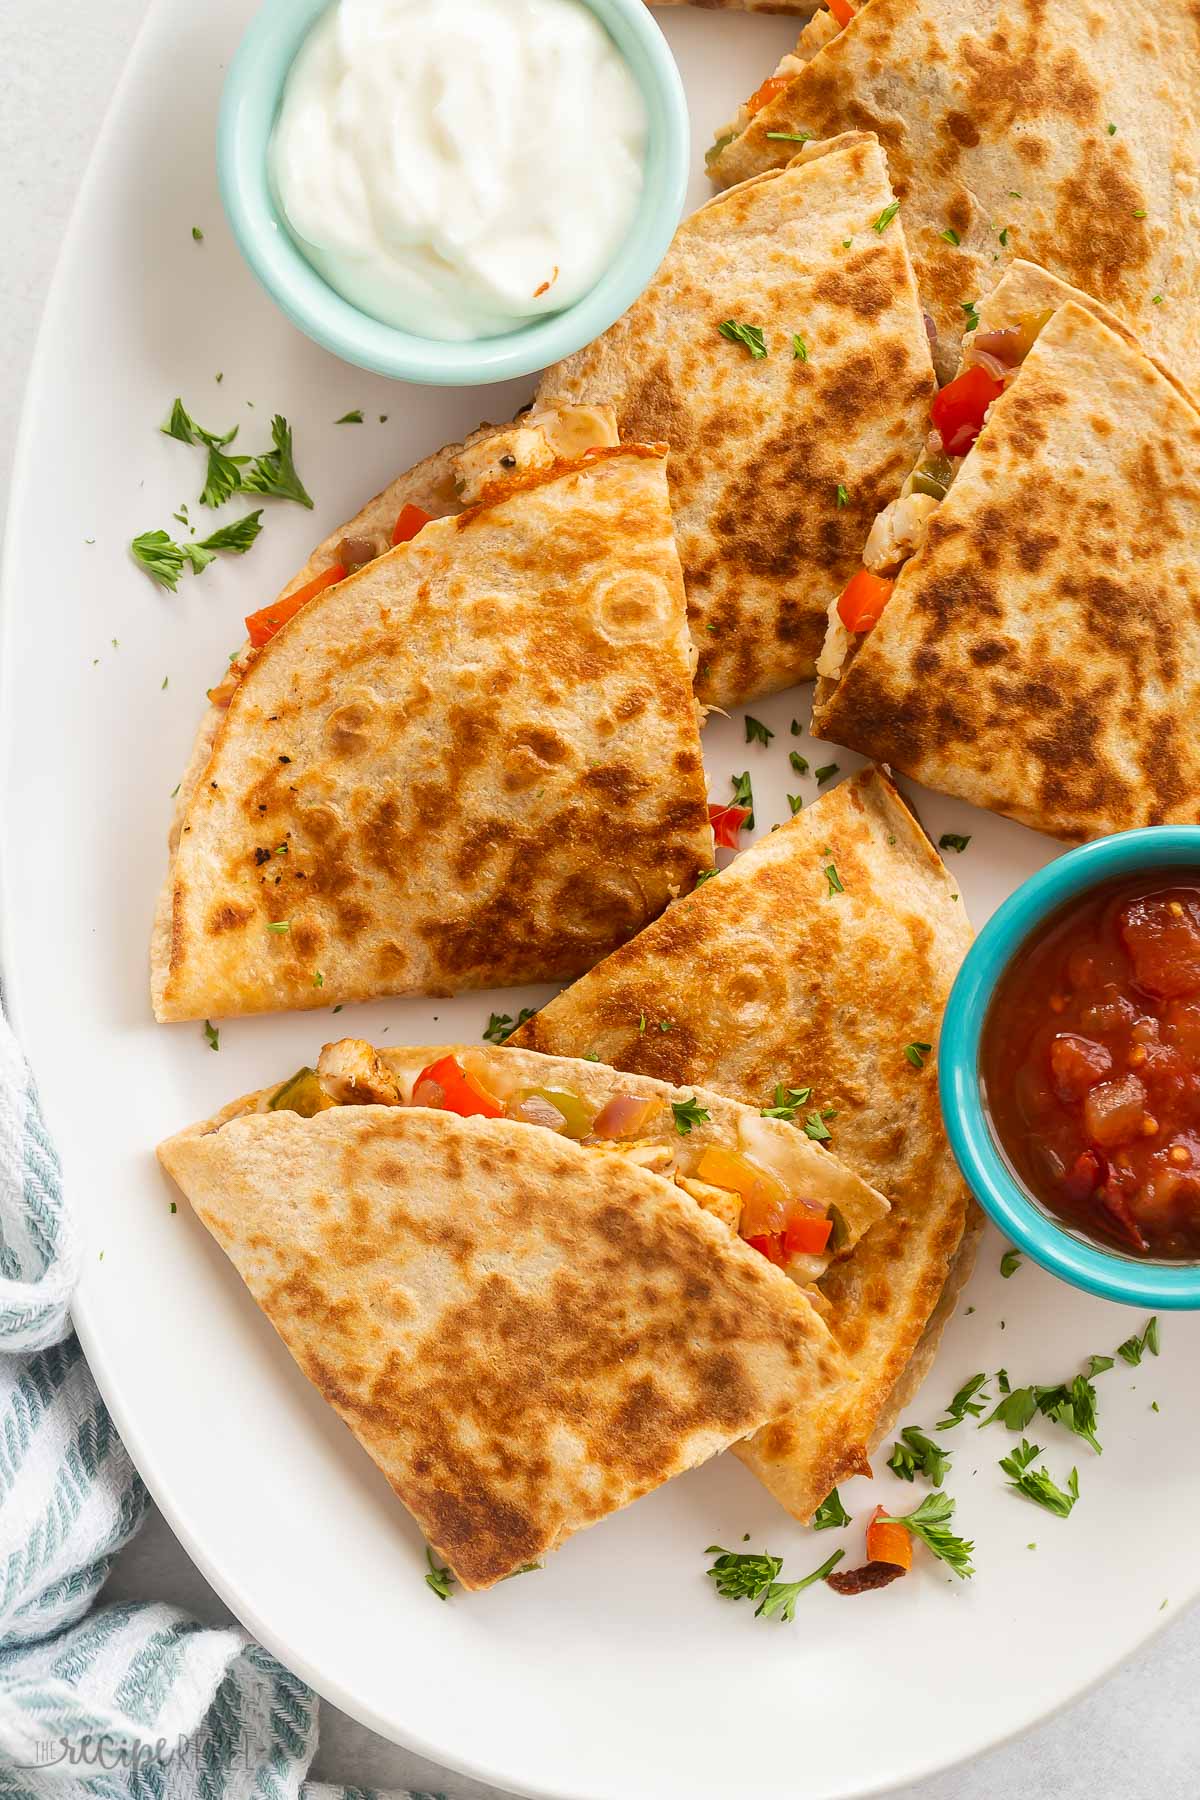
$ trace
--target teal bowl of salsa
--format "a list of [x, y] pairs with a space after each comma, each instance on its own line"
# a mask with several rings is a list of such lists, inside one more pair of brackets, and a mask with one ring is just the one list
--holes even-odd
[[1118, 834], [1067, 853], [1023, 883], [985, 925], [963, 964], [947, 1005], [939, 1053], [940, 1101], [953, 1153], [971, 1189], [1000, 1229], [1041, 1265], [1088, 1292], [1128, 1304], [1177, 1309], [1200, 1308], [1200, 827], [1159, 827]]

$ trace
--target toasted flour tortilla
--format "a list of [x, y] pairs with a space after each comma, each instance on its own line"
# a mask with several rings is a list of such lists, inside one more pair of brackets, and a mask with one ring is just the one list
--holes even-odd
[[681, 574], [672, 532], [662, 447], [610, 449], [518, 479], [489, 502], [437, 523], [308, 603], [254, 656], [214, 729], [206, 725], [181, 792], [152, 952], [154, 1006], [159, 1019], [214, 1017], [402, 993], [435, 993], [570, 977], [648, 922], [712, 860]]
[[232, 1262], [304, 1373], [343, 1418], [465, 1588], [486, 1588], [797, 1403], [819, 1414], [849, 1378], [844, 1359], [801, 1290], [674, 1185], [618, 1156], [599, 1156], [534, 1126], [412, 1108], [355, 1104], [302, 1117], [290, 1111], [254, 1112], [198, 1126], [160, 1146], [159, 1157]]
[[[934, 849], [885, 777], [870, 769], [840, 784], [809, 809], [768, 835], [536, 1015], [516, 1035], [515, 1042], [555, 1054], [598, 1054], [610, 1063], [679, 1084], [696, 1081], [754, 1105], [769, 1105], [777, 1084], [811, 1091], [811, 1106], [829, 1110], [833, 1152], [891, 1200], [891, 1210], [819, 1283], [831, 1329], [860, 1378], [835, 1406], [816, 1415], [793, 1411], [737, 1451], [795, 1516], [807, 1518], [837, 1481], [868, 1468], [867, 1456], [911, 1367], [925, 1365], [952, 1305], [942, 1297], [970, 1271], [974, 1213], [945, 1141], [937, 1095], [937, 1042], [945, 999], [972, 934], [960, 898]], [[675, 1020], [668, 1034], [638, 1033], [637, 1019], [649, 1006]], [[918, 1069], [904, 1054], [909, 1043], [933, 1046]], [[844, 891], [834, 891], [826, 870], [833, 868]]]
[[[808, 144], [787, 168], [722, 195], [684, 220], [658, 273], [627, 314], [595, 343], [546, 372], [538, 403], [612, 406], [622, 438], [661, 437], [671, 444], [669, 480], [693, 637], [698, 649], [697, 692], [703, 701], [726, 707], [811, 677], [822, 640], [827, 599], [853, 572], [869, 520], [897, 487], [923, 440], [934, 385], [927, 338], [901, 223], [886, 218], [893, 196], [879, 143], [867, 133], [851, 132], [827, 144]], [[718, 329], [728, 320], [764, 329], [767, 354], [758, 358]]]
[[723, 146], [710, 165], [721, 187], [785, 163], [792, 147], [769, 133], [806, 130], [821, 138], [849, 129], [876, 131], [886, 150], [922, 297], [939, 330], [939, 374], [951, 374], [966, 303], [981, 299], [1014, 255], [1034, 260], [1107, 304], [1190, 386], [1200, 378], [1200, 242], [1194, 221], [1200, 166], [1200, 125], [1188, 71], [1196, 68], [1196, 32], [1182, 5], [1150, 10], [1134, 1], [1100, 8], [1088, 0], [868, 0], [843, 31], [814, 33], [820, 13], [783, 71], [793, 79], [750, 118], [745, 108], [717, 136]]
[[[817, 734], [888, 762], [919, 780], [1072, 842], [1143, 825], [1200, 819], [1200, 753], [1192, 720], [1200, 697], [1200, 414], [1175, 382], [1093, 312], [1069, 297], [1052, 316], [999, 400], [930, 521], [923, 543], [903, 566], [878, 624], [850, 648], [839, 677], [820, 681], [813, 724]], [[1053, 285], [1027, 269], [998, 288], [981, 317], [981, 331], [1005, 322], [1034, 296], [1053, 302]]]

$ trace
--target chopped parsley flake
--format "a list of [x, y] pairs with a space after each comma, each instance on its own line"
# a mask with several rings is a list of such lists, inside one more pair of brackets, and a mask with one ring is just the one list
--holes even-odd
[[791, 817], [795, 817], [803, 808], [803, 796], [797, 795], [787, 794], [786, 797]]
[[789, 753], [789, 763], [794, 772], [802, 776], [806, 775], [809, 770], [808, 760], [795, 750]]
[[191, 234], [194, 241], [198, 242], [202, 242], [204, 238], [203, 230], [198, 226], [194, 225], [191, 229]]
[[948, 227], [939, 234], [941, 238], [949, 243], [953, 246], [958, 247], [961, 242], [958, 232], [953, 229]]
[[804, 338], [798, 334], [792, 334], [793, 359], [808, 362], [808, 351]]
[[482, 1034], [483, 1040], [500, 1045], [529, 1019], [536, 1015], [537, 1008], [522, 1008], [515, 1019], [510, 1015], [491, 1012], [487, 1025]]
[[839, 1491], [835, 1486], [817, 1509], [813, 1517], [812, 1528], [818, 1530], [847, 1527], [851, 1522], [851, 1518], [840, 1499]]
[[809, 1138], [818, 1142], [829, 1142], [832, 1136], [824, 1120], [837, 1115], [831, 1109], [825, 1108], [819, 1113], [815, 1111], [808, 1114], [805, 1120], [803, 1129]]
[[424, 1577], [426, 1585], [442, 1600], [446, 1601], [450, 1596], [451, 1585], [455, 1582], [455, 1577], [450, 1569], [437, 1563], [428, 1547], [426, 1551], [428, 1570]]
[[323, 988], [324, 982], [324, 976], [322, 971], [318, 970], [314, 974], [312, 986], [317, 989]]
[[1161, 294], [1152, 295], [1152, 303], [1158, 305], [1163, 304], [1164, 298]]
[[131, 541], [130, 550], [136, 561], [159, 584], [173, 592], [177, 590], [179, 578], [183, 571], [185, 559], [182, 549], [174, 543], [166, 532], [160, 529], [142, 534]]
[[965, 851], [971, 841], [971, 836], [947, 832], [942, 834], [939, 839], [939, 848], [943, 850], [953, 850], [958, 853]]
[[918, 1473], [926, 1477], [935, 1488], [943, 1486], [951, 1455], [918, 1427], [910, 1426], [902, 1429], [887, 1465], [901, 1479], [911, 1482]]
[[963, 1422], [968, 1413], [977, 1418], [990, 1402], [987, 1396], [981, 1395], [979, 1401], [975, 1399], [987, 1382], [987, 1375], [983, 1371], [968, 1379], [953, 1397], [946, 1410], [948, 1415], [936, 1425], [939, 1431], [950, 1429]]
[[754, 717], [747, 714], [744, 718], [745, 740], [747, 744], [757, 742], [766, 747], [775, 735], [773, 730]]
[[825, 866], [824, 871], [828, 884], [828, 896], [845, 893], [844, 887], [835, 865], [831, 863]]
[[969, 332], [977, 329], [979, 322], [977, 303], [973, 302], [960, 303], [966, 317], [965, 330]]
[[836, 487], [835, 492], [835, 499], [837, 508], [842, 509], [849, 503], [849, 494], [844, 484], [839, 483]]
[[726, 320], [719, 324], [718, 329], [721, 335], [732, 342], [739, 343], [745, 347], [752, 359], [762, 359], [768, 355], [763, 329], [756, 325], [747, 325], [734, 320]]
[[1107, 134], [1111, 136], [1116, 134], [1118, 129], [1116, 123], [1110, 122], [1106, 125]]
[[776, 1084], [774, 1091], [774, 1105], [761, 1111], [761, 1117], [776, 1118], [792, 1121], [796, 1111], [810, 1099], [812, 1094], [811, 1087], [787, 1089], [783, 1084]]
[[1001, 1460], [999, 1466], [1010, 1478], [1010, 1486], [1025, 1497], [1057, 1516], [1065, 1518], [1069, 1515], [1079, 1497], [1078, 1475], [1076, 1469], [1072, 1468], [1065, 1492], [1056, 1485], [1045, 1468], [1033, 1470], [1028, 1466], [1041, 1454], [1041, 1446], [1033, 1445], [1023, 1438], [1020, 1448]]
[[709, 1121], [711, 1113], [699, 1105], [694, 1092], [690, 1099], [671, 1103], [675, 1126], [678, 1133], [684, 1136], [689, 1135], [694, 1125]]
[[748, 816], [744, 823], [748, 829], [755, 829], [754, 804], [751, 777], [748, 770], [740, 775], [730, 776], [733, 790], [733, 804], [748, 809]]
[[795, 132], [772, 131], [765, 134], [768, 140], [782, 141], [803, 144], [811, 140], [814, 134], [809, 131], [802, 129]]
[[715, 878], [721, 872], [716, 868], [699, 871], [694, 886], [698, 887], [705, 882]]
[[924, 1067], [925, 1057], [931, 1052], [932, 1046], [928, 1043], [914, 1041], [904, 1046], [904, 1054], [907, 1060], [915, 1067], [919, 1069]]
[[287, 420], [277, 413], [272, 420], [273, 451], [255, 458], [249, 474], [245, 476], [242, 484], [245, 491], [292, 500], [312, 510], [313, 502], [303, 485], [295, 466], [293, 455], [293, 435]]
[[1021, 1251], [1011, 1248], [1001, 1257], [1000, 1268], [1001, 1276], [1006, 1279], [1010, 1278], [1022, 1264], [1023, 1258]]
[[1149, 1320], [1140, 1338], [1136, 1333], [1118, 1346], [1116, 1353], [1128, 1364], [1135, 1367], [1141, 1363], [1144, 1352], [1148, 1349], [1155, 1356], [1159, 1355], [1159, 1343], [1158, 1320], [1156, 1315]]
[[873, 228], [877, 234], [881, 235], [895, 218], [900, 210], [899, 202], [893, 199], [881, 212], [873, 224]]
[[822, 785], [838, 773], [840, 766], [836, 763], [816, 768], [814, 775], [818, 785]]
[[1134, 209], [1132, 216], [1141, 219], [1146, 217], [1147, 215], [1146, 209], [1138, 208], [1140, 209]]
[[290, 920], [282, 920], [267, 923], [267, 930], [274, 933], [287, 933], [290, 929]]
[[204, 1037], [210, 1049], [215, 1052], [219, 1051], [220, 1046], [219, 1039], [220, 1035], [219, 1028], [215, 1028], [207, 1018], [204, 1023]]
[[346, 413], [334, 423], [338, 425], [349, 424], [360, 424], [364, 422], [364, 415], [362, 409], [356, 409]]
[[1007, 247], [1009, 230], [1009, 227], [1003, 227], [998, 234], [998, 240], [1002, 246]]

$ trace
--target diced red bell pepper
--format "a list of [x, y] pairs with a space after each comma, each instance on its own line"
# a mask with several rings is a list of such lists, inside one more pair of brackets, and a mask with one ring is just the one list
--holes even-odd
[[321, 592], [346, 578], [346, 571], [341, 563], [335, 563], [310, 582], [278, 601], [246, 617], [245, 623], [252, 647], [260, 648], [267, 643], [286, 622]]
[[736, 850], [738, 846], [738, 834], [750, 815], [750, 810], [734, 805], [721, 806], [710, 804], [708, 810], [716, 847]]
[[937, 393], [931, 407], [931, 422], [941, 437], [946, 454], [953, 456], [963, 456], [974, 443], [983, 425], [987, 409], [1004, 391], [1004, 383], [993, 376], [980, 364], [974, 364], [956, 377]]
[[411, 503], [406, 503], [401, 509], [396, 521], [391, 540], [393, 547], [412, 540], [432, 519], [432, 515]]
[[747, 101], [747, 107], [751, 117], [764, 108], [769, 102], [786, 88], [794, 78], [791, 74], [779, 74], [767, 78]]
[[777, 1233], [752, 1236], [745, 1240], [748, 1245], [757, 1251], [778, 1267], [783, 1268], [786, 1261], [781, 1236]]
[[828, 9], [841, 29], [848, 26], [855, 14], [856, 8], [847, 0], [827, 0]]
[[832, 1218], [808, 1214], [798, 1214], [790, 1219], [783, 1233], [783, 1247], [786, 1255], [803, 1254], [819, 1254], [825, 1250], [832, 1231]]
[[494, 1118], [503, 1116], [504, 1109], [474, 1076], [463, 1068], [454, 1056], [447, 1054], [422, 1070], [414, 1086], [414, 1093], [425, 1081], [436, 1083], [444, 1092], [444, 1109], [464, 1117], [479, 1116]]
[[895, 585], [893, 580], [878, 576], [862, 568], [850, 580], [838, 600], [838, 614], [844, 626], [853, 633], [863, 633], [870, 630], [879, 620]]
[[1071, 1169], [1062, 1177], [1062, 1187], [1068, 1198], [1077, 1201], [1089, 1200], [1100, 1185], [1107, 1179], [1108, 1171], [1107, 1161], [1099, 1151], [1089, 1149], [1080, 1153]]

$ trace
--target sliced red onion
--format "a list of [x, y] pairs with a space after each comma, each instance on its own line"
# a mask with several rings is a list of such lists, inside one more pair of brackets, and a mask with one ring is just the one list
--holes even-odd
[[522, 1122], [560, 1132], [565, 1128], [566, 1122], [564, 1115], [552, 1103], [537, 1095], [529, 1095], [518, 1103], [510, 1112], [509, 1116]]
[[1014, 326], [973, 333], [971, 344], [975, 354], [974, 360], [983, 360], [983, 353], [1000, 360], [1010, 370], [1021, 361], [1022, 334]]
[[936, 352], [938, 341], [938, 334], [936, 325], [931, 316], [926, 311], [923, 315], [924, 325], [931, 350]]
[[414, 1090], [411, 1105], [440, 1110], [444, 1108], [445, 1100], [445, 1091], [439, 1083], [429, 1079], [418, 1082]]
[[1014, 373], [1013, 367], [995, 355], [975, 347], [971, 356], [971, 363], [981, 367], [998, 382], [1005, 383]]
[[614, 1096], [608, 1101], [593, 1123], [592, 1132], [597, 1138], [620, 1139], [635, 1135], [642, 1128], [657, 1106], [657, 1101], [640, 1096], [623, 1093]]

